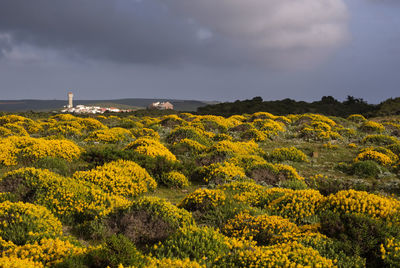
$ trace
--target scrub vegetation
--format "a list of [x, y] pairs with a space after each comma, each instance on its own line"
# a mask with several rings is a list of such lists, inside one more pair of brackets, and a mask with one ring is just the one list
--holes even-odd
[[144, 112], [132, 114], [111, 114], [84, 116], [65, 114], [4, 114], [0, 119], [0, 267], [293, 267], [400, 267], [400, 115], [367, 118], [360, 113], [338, 117], [312, 113], [280, 115], [264, 112], [236, 115], [227, 117], [186, 113], [148, 115]]

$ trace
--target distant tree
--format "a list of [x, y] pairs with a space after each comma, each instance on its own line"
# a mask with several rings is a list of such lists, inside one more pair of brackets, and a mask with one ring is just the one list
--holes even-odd
[[324, 104], [334, 104], [338, 103], [338, 99], [337, 101], [334, 97], [330, 96], [324, 96], [321, 98], [321, 102]]
[[258, 102], [259, 103], [263, 102], [263, 101], [262, 97], [258, 96], [256, 97], [255, 97], [251, 100], [254, 102]]

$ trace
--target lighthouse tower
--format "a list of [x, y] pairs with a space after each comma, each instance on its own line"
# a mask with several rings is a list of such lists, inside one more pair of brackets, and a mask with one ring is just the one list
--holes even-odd
[[70, 92], [68, 94], [68, 106], [66, 107], [71, 108], [73, 107], [73, 94], [74, 93]]

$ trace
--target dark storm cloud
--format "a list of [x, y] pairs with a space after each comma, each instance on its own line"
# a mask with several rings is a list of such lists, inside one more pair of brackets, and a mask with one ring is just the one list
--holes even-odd
[[12, 36], [13, 46], [28, 45], [45, 49], [55, 49], [69, 56], [77, 55], [97, 59], [104, 59], [116, 62], [157, 64], [186, 63], [220, 65], [239, 64], [253, 64], [289, 66], [305, 60], [309, 62], [318, 60], [343, 43], [347, 37], [347, 10], [342, 0], [294, 0], [203, 0], [199, 1], [189, 0], [113, 0], [1, 0], [0, 5], [0, 33]]

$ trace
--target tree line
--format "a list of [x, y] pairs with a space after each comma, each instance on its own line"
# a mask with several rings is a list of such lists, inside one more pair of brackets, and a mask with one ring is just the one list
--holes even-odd
[[400, 115], [400, 97], [387, 99], [379, 104], [369, 104], [361, 98], [356, 98], [352, 96], [347, 96], [346, 100], [342, 102], [331, 96], [323, 96], [321, 100], [312, 102], [298, 101], [288, 98], [281, 100], [269, 101], [265, 101], [260, 97], [255, 97], [250, 100], [237, 100], [234, 102], [227, 102], [201, 107], [197, 110], [198, 114], [206, 114], [228, 116], [239, 114], [261, 112], [268, 112], [277, 115], [312, 113], [316, 113], [325, 115], [334, 116], [346, 117], [352, 114], [361, 114], [367, 117], [393, 115]]

